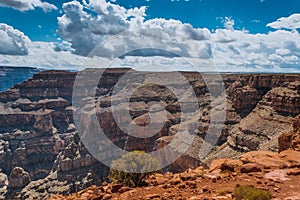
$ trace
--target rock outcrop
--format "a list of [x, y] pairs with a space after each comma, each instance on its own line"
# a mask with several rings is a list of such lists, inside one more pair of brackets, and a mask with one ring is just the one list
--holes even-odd
[[285, 150], [290, 149], [298, 151], [300, 151], [300, 115], [299, 115], [293, 120], [292, 125], [292, 129], [285, 133], [279, 136], [278, 140], [279, 144], [279, 150], [280, 152]]
[[31, 181], [29, 173], [27, 172], [23, 169], [19, 167], [15, 167], [12, 171], [9, 177], [9, 187], [14, 188], [23, 188], [28, 185]]
[[164, 174], [156, 174], [149, 178], [147, 186], [136, 188], [130, 188], [117, 184], [105, 184], [101, 186], [93, 186], [68, 196], [52, 195], [48, 200], [71, 200], [76, 199], [80, 200], [97, 199], [122, 199], [126, 200], [151, 199], [186, 199], [190, 200], [201, 199], [225, 199], [229, 200], [234, 199], [234, 188], [240, 185], [250, 185], [263, 190], [271, 192], [273, 199], [299, 199], [300, 167], [300, 152], [288, 150], [280, 153], [268, 152], [250, 152], [242, 155], [238, 160], [226, 159], [214, 160], [208, 170], [201, 167], [187, 170], [184, 172], [175, 174], [168, 172]]
[[[214, 158], [237, 157], [243, 152], [258, 150], [278, 150], [277, 139], [279, 135], [289, 129], [291, 119], [299, 114], [300, 108], [300, 75], [288, 75], [230, 74], [222, 75], [227, 98], [222, 102], [220, 97], [211, 95], [206, 84], [210, 84], [210, 90], [217, 90], [221, 83], [214, 79], [212, 75], [208, 75], [205, 83], [200, 73], [186, 72], [181, 73], [192, 87], [196, 97], [199, 108], [195, 114], [192, 105], [186, 111], [186, 118], [182, 119], [182, 114], [180, 100], [187, 104], [193, 105], [192, 98], [184, 93], [188, 90], [176, 80], [176, 74], [171, 72], [165, 73], [148, 73], [132, 71], [128, 69], [87, 69], [83, 73], [97, 74], [101, 70], [102, 77], [94, 89], [96, 96], [80, 99], [90, 91], [86, 90], [93, 83], [92, 79], [79, 83], [82, 93], [75, 97], [81, 100], [81, 106], [74, 108], [72, 104], [72, 95], [74, 83], [77, 73], [65, 71], [44, 71], [0, 94], [0, 165], [3, 174], [9, 175], [15, 167], [22, 167], [29, 175], [32, 181], [18, 193], [19, 199], [25, 195], [27, 200], [33, 196], [46, 198], [53, 193], [67, 194], [89, 186], [93, 184], [101, 184], [106, 178], [108, 167], [98, 161], [86, 148], [81, 139], [80, 128], [89, 127], [89, 117], [94, 114], [95, 101], [99, 108], [96, 114], [97, 120], [109, 140], [119, 148], [129, 151], [137, 149], [149, 152], [162, 149], [167, 145], [173, 150], [183, 156], [171, 165], [165, 167], [165, 171], [181, 172], [188, 168], [194, 168], [200, 165], [208, 165]], [[165, 122], [156, 134], [150, 137], [140, 138], [129, 135], [118, 125], [123, 124], [137, 124], [141, 127], [132, 131], [136, 133], [152, 133], [145, 128], [151, 121], [154, 127], [159, 127], [163, 109], [166, 117]], [[112, 94], [116, 94], [115, 99], [120, 106], [127, 98], [126, 91], [117, 89], [120, 85], [128, 89], [133, 87], [134, 91], [130, 98], [129, 108], [117, 107], [112, 106]], [[150, 79], [161, 77], [166, 82], [165, 86], [153, 84], [143, 84]], [[223, 124], [217, 120], [211, 123], [211, 113], [215, 112], [217, 116], [224, 112], [226, 116]], [[74, 119], [73, 112], [80, 110], [86, 114], [81, 116], [79, 128]], [[116, 108], [119, 115], [129, 110], [130, 118], [122, 117], [114, 118], [112, 107]], [[107, 153], [106, 143], [100, 140], [95, 148]], [[10, 191], [0, 186], [0, 196], [7, 196]], [[180, 99], [168, 88], [175, 88], [183, 95]], [[208, 135], [209, 130], [213, 133], [220, 129], [220, 136]], [[183, 131], [181, 137], [174, 137], [178, 131]], [[128, 80], [119, 79], [125, 74], [129, 76]], [[156, 117], [151, 119], [148, 111]], [[162, 153], [168, 155], [168, 149]], [[216, 101], [212, 102], [213, 97]]]

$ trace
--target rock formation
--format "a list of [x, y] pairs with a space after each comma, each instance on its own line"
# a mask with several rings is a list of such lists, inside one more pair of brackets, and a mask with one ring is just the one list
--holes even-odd
[[288, 150], [279, 154], [272, 152], [250, 152], [242, 155], [238, 160], [226, 159], [214, 160], [208, 170], [202, 167], [186, 170], [185, 172], [174, 174], [169, 172], [162, 174], [154, 174], [148, 181], [148, 186], [137, 188], [129, 188], [125, 186], [117, 184], [105, 184], [101, 186], [93, 186], [68, 196], [52, 195], [49, 200], [69, 200], [108, 199], [122, 199], [126, 200], [151, 199], [185, 199], [189, 200], [208, 199], [223, 199], [230, 200], [234, 199], [233, 189], [239, 185], [250, 185], [263, 190], [270, 191], [274, 199], [299, 199], [300, 168], [300, 152]]
[[25, 170], [19, 167], [15, 167], [12, 171], [9, 177], [9, 187], [14, 188], [22, 188], [28, 185], [31, 181], [30, 177], [28, 173], [29, 172], [23, 171]]
[[[227, 98], [225, 102], [218, 103], [219, 97], [212, 97], [208, 90], [207, 84], [211, 85], [210, 89], [217, 89], [221, 83], [213, 79], [213, 75], [207, 75], [209, 80], [206, 84], [200, 74], [191, 72], [181, 72], [192, 87], [199, 105], [196, 115], [193, 111], [193, 107], [187, 107], [187, 117], [182, 121], [180, 100], [187, 104], [192, 102], [190, 95], [180, 99], [169, 88], [175, 87], [182, 95], [187, 89], [175, 79], [176, 74], [171, 72], [165, 73], [148, 73], [132, 71], [128, 69], [111, 69], [105, 70], [87, 69], [83, 73], [97, 74], [100, 70], [103, 74], [94, 90], [97, 96], [80, 99], [82, 104], [79, 108], [72, 107], [72, 95], [74, 83], [77, 73], [66, 71], [44, 71], [0, 94], [0, 163], [2, 174], [10, 175], [15, 167], [21, 167], [29, 174], [31, 181], [26, 187], [19, 191], [17, 199], [24, 198], [28, 199], [41, 197], [46, 198], [52, 193], [67, 194], [104, 181], [109, 169], [91, 155], [82, 142], [78, 130], [89, 125], [89, 116], [93, 115], [95, 102], [100, 107], [97, 111], [97, 121], [101, 126], [107, 138], [120, 148], [128, 151], [137, 149], [149, 152], [161, 149], [168, 145], [172, 151], [182, 153], [182, 157], [171, 165], [166, 167], [165, 171], [181, 172], [188, 168], [194, 168], [200, 165], [207, 166], [213, 159], [229, 157], [236, 158], [243, 152], [258, 150], [270, 150], [277, 151], [278, 147], [277, 142], [278, 136], [289, 129], [291, 119], [300, 113], [300, 75], [288, 75], [228, 74], [222, 75]], [[112, 112], [112, 96], [118, 84], [127, 88], [136, 88], [130, 99], [129, 110], [131, 119], [125, 118], [115, 119]], [[154, 126], [159, 126], [161, 113], [165, 109], [166, 121], [158, 133], [148, 138], [138, 138], [129, 135], [118, 126], [118, 122], [126, 124], [130, 121], [141, 126], [136, 132], [148, 133], [144, 127], [149, 123], [149, 110], [157, 117], [152, 120]], [[212, 111], [217, 113], [225, 111], [226, 115], [224, 124], [219, 124], [215, 122], [210, 130], [221, 130], [221, 134], [215, 138], [208, 134]], [[151, 84], [142, 85], [147, 79], [162, 77], [167, 82], [166, 86]], [[79, 127], [75, 126], [73, 112], [80, 109], [86, 114], [81, 116]], [[123, 90], [117, 90], [115, 99], [120, 104], [126, 100], [126, 96]], [[3, 180], [0, 184], [0, 196], [7, 196], [10, 191]], [[93, 84], [91, 79], [81, 84], [82, 96], [88, 92], [85, 87]], [[97, 149], [107, 152], [104, 142], [100, 140]], [[175, 137], [176, 133], [185, 129], [181, 137]], [[128, 80], [119, 79], [125, 74], [130, 75]], [[127, 110], [121, 107], [117, 107], [120, 114]], [[186, 139], [198, 136], [193, 140]], [[204, 157], [199, 154], [205, 152]], [[212, 98], [217, 99], [212, 103]]]
[[299, 151], [300, 151], [300, 115], [299, 115], [293, 120], [292, 125], [292, 130], [290, 130], [287, 132], [279, 136], [278, 140], [279, 144], [279, 150], [280, 152], [288, 149]]

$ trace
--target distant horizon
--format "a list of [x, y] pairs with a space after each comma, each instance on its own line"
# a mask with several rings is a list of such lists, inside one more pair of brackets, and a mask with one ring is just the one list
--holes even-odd
[[229, 71], [216, 71], [218, 72], [212, 71], [182, 71], [178, 70], [170, 71], [149, 71], [145, 70], [145, 71], [133, 69], [131, 68], [121, 67], [101, 68], [88, 68], [79, 70], [65, 69], [45, 69], [36, 67], [22, 66], [0, 66], [0, 71], [1, 69], [1, 68], [5, 68], [14, 69], [18, 68], [25, 69], [30, 69], [37, 70], [36, 73], [37, 73], [45, 71], [52, 71], [50, 70], [60, 71], [79, 72], [79, 71], [91, 69], [96, 69], [101, 70], [101, 69], [105, 70], [114, 69], [127, 69], [134, 70], [138, 72], [160, 73], [169, 72], [175, 72], [190, 73], [194, 73], [213, 74], [217, 74], [217, 73], [222, 75], [229, 74], [270, 74], [281, 75], [279, 74], [286, 75], [291, 75], [300, 74], [300, 72], [285, 72], [287, 73], [281, 72], [249, 72], [237, 71], [233, 72]]

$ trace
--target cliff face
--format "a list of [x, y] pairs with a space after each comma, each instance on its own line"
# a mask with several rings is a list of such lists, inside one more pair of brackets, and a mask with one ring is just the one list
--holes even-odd
[[298, 115], [293, 121], [292, 125], [292, 129], [286, 132], [279, 136], [278, 140], [279, 144], [279, 150], [280, 152], [285, 150], [292, 149], [290, 150], [300, 151], [300, 115]]
[[[128, 151], [137, 149], [149, 152], [160, 149], [169, 144], [174, 151], [182, 152], [185, 146], [190, 146], [181, 158], [164, 169], [175, 172], [182, 171], [188, 168], [199, 166], [201, 162], [209, 164], [211, 159], [222, 157], [237, 157], [242, 151], [259, 150], [278, 150], [277, 139], [280, 133], [289, 129], [291, 119], [300, 113], [300, 75], [223, 75], [223, 79], [227, 97], [226, 104], [216, 105], [216, 112], [226, 111], [225, 125], [221, 127], [222, 131], [212, 152], [203, 159], [198, 157], [202, 150], [202, 145], [215, 145], [203, 140], [206, 136], [211, 118], [210, 114], [213, 108], [209, 92], [200, 74], [196, 73], [181, 73], [193, 88], [200, 108], [197, 112], [197, 118], [192, 115], [181, 123], [181, 108], [178, 99], [175, 94], [166, 87], [160, 85], [142, 84], [148, 79], [162, 75], [157, 73], [130, 72], [130, 79], [122, 83], [128, 88], [139, 88], [131, 95], [129, 110], [133, 122], [142, 126], [150, 122], [148, 114], [150, 108], [159, 103], [166, 109], [167, 121], [157, 134], [148, 138], [140, 138], [129, 136], [119, 127], [112, 113], [111, 102], [111, 95], [118, 81], [129, 69], [111, 69], [104, 72], [96, 88], [96, 98], [90, 98], [82, 99], [82, 110], [89, 114], [95, 100], [101, 108], [97, 112], [97, 118], [108, 139], [120, 148]], [[14, 168], [21, 167], [29, 174], [31, 182], [23, 189], [16, 190], [9, 185], [4, 189], [0, 187], [0, 193], [8, 198], [17, 198], [24, 196], [29, 198], [31, 190], [40, 191], [35, 194], [41, 197], [46, 197], [51, 193], [69, 193], [92, 184], [99, 184], [107, 174], [108, 169], [91, 155], [80, 140], [73, 120], [72, 94], [74, 82], [77, 73], [65, 71], [44, 71], [0, 94], [0, 165], [3, 174], [10, 175]], [[195, 141], [178, 140], [174, 135], [181, 128], [198, 136]], [[174, 79], [175, 73], [164, 73], [163, 77], [168, 80], [168, 86], [172, 86], [184, 92], [185, 88]], [[121, 103], [126, 96], [120, 91], [116, 96]], [[88, 126], [85, 115], [80, 121], [82, 127]], [[122, 118], [118, 121], [126, 124], [128, 119]], [[186, 96], [184, 102], [189, 102], [190, 97]], [[105, 145], [100, 142], [98, 149]], [[135, 132], [144, 131], [146, 129], [139, 129]], [[161, 124], [157, 116], [158, 121], [153, 123]], [[217, 85], [212, 78], [211, 83]], [[89, 69], [87, 73], [95, 69]], [[121, 109], [117, 112], [126, 111]]]
[[130, 200], [139, 199], [186, 199], [190, 200], [199, 199], [228, 199], [226, 200], [236, 199], [235, 188], [242, 186], [250, 186], [270, 192], [272, 199], [299, 199], [300, 167], [299, 133], [300, 127], [300, 116], [297, 116], [292, 123], [292, 129], [278, 138], [280, 152], [262, 151], [253, 151], [243, 154], [236, 160], [229, 158], [214, 160], [208, 169], [203, 168], [202, 166], [195, 169], [189, 169], [181, 173], [177, 173], [167, 172], [163, 174], [156, 173], [146, 180], [146, 186], [142, 187], [132, 188], [119, 184], [113, 183], [109, 184], [105, 183], [100, 186], [92, 186], [68, 196], [56, 195], [52, 195], [48, 200], [99, 199], [126, 199]]

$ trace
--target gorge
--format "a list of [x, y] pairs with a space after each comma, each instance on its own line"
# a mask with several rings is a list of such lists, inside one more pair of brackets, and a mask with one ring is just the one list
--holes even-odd
[[[140, 72], [122, 68], [118, 69], [86, 69], [83, 73], [95, 74], [100, 71], [102, 76], [95, 89], [95, 97], [87, 98], [76, 97], [82, 102], [81, 109], [87, 113], [91, 113], [96, 103], [100, 108], [97, 112], [97, 119], [107, 138], [120, 148], [129, 151], [137, 149], [149, 152], [160, 149], [168, 145], [176, 152], [184, 151], [182, 156], [174, 162], [164, 168], [165, 171], [182, 172], [189, 168], [208, 167], [213, 160], [220, 158], [237, 158], [243, 153], [251, 151], [281, 151], [278, 145], [278, 137], [290, 129], [292, 119], [300, 114], [300, 76], [296, 74], [222, 74], [222, 83], [215, 80], [213, 75], [205, 75], [210, 78], [208, 82], [203, 80], [203, 76], [199, 73], [193, 72], [180, 72], [193, 89], [198, 104], [197, 117], [193, 116], [182, 121], [180, 99], [169, 88], [173, 86], [182, 92], [186, 89], [174, 78], [178, 72]], [[27, 80], [14, 86], [0, 94], [0, 198], [11, 199], [46, 199], [52, 194], [61, 194], [65, 195], [78, 191], [94, 184], [99, 185], [105, 180], [109, 169], [95, 158], [82, 143], [76, 120], [80, 122], [80, 127], [86, 127], [88, 122], [85, 118], [75, 119], [73, 114], [77, 111], [72, 105], [74, 99], [73, 88], [77, 73], [60, 70], [50, 70], [37, 73]], [[150, 123], [148, 114], [153, 105], [160, 104], [164, 108], [167, 118], [161, 130], [152, 137], [140, 138], [130, 136], [120, 128], [112, 112], [112, 96], [117, 85], [125, 74], [131, 78], [122, 82], [122, 87], [131, 88], [137, 88], [130, 97], [129, 111], [132, 121], [136, 124], [143, 126]], [[224, 124], [215, 124], [213, 128], [222, 130], [214, 142], [205, 139], [211, 122], [211, 115], [212, 111], [225, 113]], [[219, 99], [211, 96], [207, 83], [217, 87], [224, 86], [225, 101], [213, 106], [212, 98]], [[176, 134], [182, 127], [191, 134], [197, 136], [193, 141], [182, 140], [182, 145], [176, 145]], [[160, 76], [166, 80], [168, 87], [157, 84], [144, 84], [146, 80]], [[202, 145], [211, 146], [210, 150], [203, 158], [199, 156], [202, 150]], [[117, 90], [116, 96], [120, 101], [126, 97], [121, 91]], [[188, 103], [192, 101], [190, 96], [183, 96], [183, 102]], [[151, 123], [160, 124], [160, 119]], [[100, 142], [97, 148], [106, 145]], [[88, 80], [83, 84], [89, 84]], [[80, 90], [84, 91], [84, 85]], [[128, 123], [125, 118], [124, 124]]]

